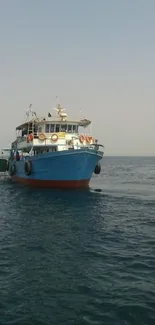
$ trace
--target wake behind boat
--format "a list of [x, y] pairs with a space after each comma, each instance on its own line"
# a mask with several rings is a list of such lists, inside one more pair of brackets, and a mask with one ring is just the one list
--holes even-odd
[[[98, 144], [98, 142], [90, 133], [85, 134], [84, 130], [91, 124], [91, 121], [86, 119], [77, 120], [69, 120], [63, 108], [61, 108], [59, 104], [56, 109], [58, 115], [56, 118], [52, 118], [51, 114], [49, 113], [47, 118], [39, 118], [30, 105], [29, 113], [27, 113], [28, 119], [27, 121], [16, 128], [17, 134], [16, 139], [11, 146], [11, 152], [8, 164], [8, 170], [11, 177], [12, 181], [32, 186], [59, 188], [81, 188], [88, 187], [90, 181], [93, 173], [100, 174], [101, 168], [99, 161], [102, 159], [103, 155], [102, 145]], [[80, 127], [82, 130], [84, 132], [80, 132]]]

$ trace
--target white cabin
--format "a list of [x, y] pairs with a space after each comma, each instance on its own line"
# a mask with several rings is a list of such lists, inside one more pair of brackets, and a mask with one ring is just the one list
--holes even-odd
[[65, 109], [62, 109], [59, 104], [56, 109], [59, 116], [53, 119], [49, 113], [47, 118], [38, 118], [33, 111], [33, 118], [26, 122], [16, 128], [17, 134], [16, 140], [12, 144], [12, 149], [24, 152], [33, 152], [34, 155], [47, 152], [54, 151], [58, 151], [75, 149], [79, 149], [84, 147], [88, 147], [93, 148], [97, 146], [97, 141], [91, 136], [90, 132], [88, 133], [84, 132], [80, 134], [79, 129], [82, 128], [85, 130], [92, 122], [89, 120], [85, 119], [77, 121], [67, 119], [67, 114], [62, 111]]

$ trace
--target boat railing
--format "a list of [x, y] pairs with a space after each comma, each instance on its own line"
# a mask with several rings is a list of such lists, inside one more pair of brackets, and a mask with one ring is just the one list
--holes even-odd
[[[93, 142], [88, 142], [87, 145], [90, 147], [94, 147], [94, 145], [96, 149], [100, 147], [104, 147], [104, 146], [100, 144], [99, 145], [97, 140], [92, 138], [92, 135], [91, 137]], [[18, 141], [18, 143], [27, 142], [27, 135], [23, 135], [25, 136], [18, 136], [16, 140], [16, 144]], [[80, 138], [81, 133], [74, 133], [76, 134], [72, 134], [72, 136], [70, 140], [72, 142], [74, 140], [76, 140]], [[36, 139], [38, 139], [39, 132], [34, 132], [33, 134], [33, 138]], [[79, 144], [79, 147], [86, 147], [86, 144], [87, 143], [83, 143]], [[88, 132], [87, 134], [83, 134], [84, 138], [88, 137], [88, 139], [90, 135], [88, 135]], [[73, 142], [71, 145], [70, 143], [70, 146], [74, 146]], [[46, 139], [47, 135], [45, 132], [45, 137]], [[62, 132], [58, 132], [56, 133], [60, 133]]]

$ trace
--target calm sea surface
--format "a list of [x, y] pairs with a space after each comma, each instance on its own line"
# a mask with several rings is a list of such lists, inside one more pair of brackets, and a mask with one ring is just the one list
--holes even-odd
[[0, 180], [0, 325], [63, 325], [67, 324], [82, 325], [86, 324], [131, 325], [155, 324], [155, 158], [104, 158], [101, 175], [93, 177], [90, 190], [76, 191], [45, 190], [33, 189], [12, 184], [10, 181]]

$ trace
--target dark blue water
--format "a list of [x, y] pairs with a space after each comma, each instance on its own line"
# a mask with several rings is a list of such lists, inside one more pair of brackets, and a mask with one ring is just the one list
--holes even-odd
[[80, 191], [36, 190], [14, 185], [8, 181], [0, 181], [0, 320], [0, 325], [12, 324], [23, 325], [35, 325], [87, 324], [130, 325], [155, 324], [155, 158], [104, 158], [101, 176], [93, 177], [90, 190]]

